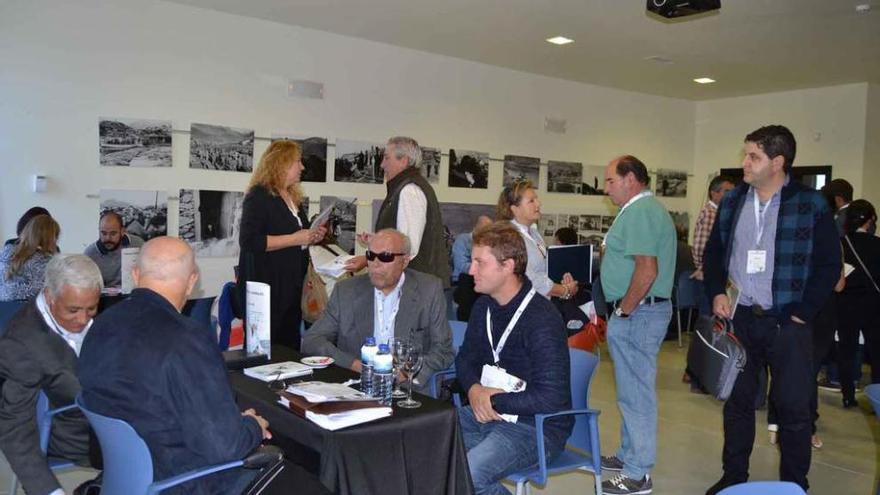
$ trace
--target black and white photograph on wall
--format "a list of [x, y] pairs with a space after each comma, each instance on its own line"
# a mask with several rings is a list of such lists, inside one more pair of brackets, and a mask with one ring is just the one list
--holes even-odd
[[189, 243], [198, 257], [234, 257], [239, 255], [239, 227], [241, 218], [244, 192], [226, 191], [181, 189], [179, 195], [179, 221], [178, 236]]
[[592, 245], [594, 249], [594, 253], [598, 251], [601, 247], [602, 242], [604, 238], [604, 234], [600, 232], [596, 231], [578, 231], [578, 244], [582, 245], [586, 245], [588, 244]]
[[167, 235], [167, 191], [126, 190], [107, 190], [101, 189], [98, 216], [111, 209], [122, 216], [125, 229], [128, 233], [138, 236], [146, 241], [155, 237]]
[[601, 224], [602, 224], [600, 215], [579, 215], [579, 231], [601, 231]]
[[272, 142], [282, 139], [293, 141], [300, 145], [302, 153], [302, 161], [304, 168], [300, 178], [301, 182], [327, 182], [327, 139], [322, 137], [306, 137], [272, 134]]
[[583, 181], [583, 167], [581, 163], [577, 162], [553, 161], [548, 161], [548, 179], [547, 192], [580, 194]]
[[190, 134], [190, 168], [227, 171], [252, 172], [253, 168], [254, 140], [255, 135], [253, 130], [206, 124], [192, 123]]
[[556, 229], [557, 229], [570, 226], [569, 225], [569, 215], [565, 214], [558, 214], [557, 216]]
[[460, 188], [488, 189], [489, 153], [464, 150], [449, 149], [449, 173], [448, 186]]
[[606, 231], [607, 233], [613, 223], [615, 216], [602, 216], [601, 227], [601, 232], [605, 233]]
[[[580, 216], [576, 214], [572, 214], [568, 215], [569, 222], [567, 226], [577, 231], [581, 230], [580, 229]], [[565, 225], [560, 224], [559, 227], [564, 227]]]
[[439, 175], [441, 156], [441, 150], [437, 148], [427, 147], [421, 147], [422, 155], [422, 160], [419, 169], [423, 176], [432, 184], [437, 184], [439, 181]]
[[170, 121], [161, 121], [157, 120], [101, 117], [99, 121], [99, 145], [100, 165], [105, 166], [155, 167], [172, 167], [172, 126]]
[[688, 211], [670, 211], [669, 213], [673, 221], [675, 227], [678, 241], [688, 242], [690, 224]]
[[582, 195], [604, 195], [605, 168], [604, 166], [588, 165], [584, 167], [582, 190]]
[[541, 214], [539, 221], [538, 228], [541, 233], [543, 237], [553, 237], [557, 229], [556, 225], [557, 215], [553, 214]]
[[328, 228], [328, 233], [326, 238], [329, 244], [336, 244], [350, 254], [354, 254], [356, 234], [357, 205], [356, 198], [351, 197], [320, 196], [320, 202], [319, 211], [323, 211], [332, 206], [333, 210], [330, 216]]
[[348, 182], [372, 184], [382, 184], [384, 179], [383, 171], [381, 167], [384, 151], [384, 145], [357, 141], [343, 140], [337, 140], [335, 148], [336, 154], [334, 172], [334, 180], [338, 182]]
[[657, 196], [668, 197], [673, 197], [684, 198], [687, 194], [687, 173], [682, 171], [659, 169], [656, 174], [655, 192]]
[[514, 155], [505, 155], [503, 167], [503, 187], [511, 186], [516, 181], [528, 180], [534, 185], [535, 189], [539, 189], [539, 175], [540, 159], [535, 157], [520, 156]]

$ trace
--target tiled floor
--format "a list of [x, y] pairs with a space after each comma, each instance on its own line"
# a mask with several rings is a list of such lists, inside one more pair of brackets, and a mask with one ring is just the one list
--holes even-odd
[[[658, 376], [659, 414], [658, 460], [654, 473], [654, 495], [700, 495], [721, 476], [720, 456], [722, 443], [721, 420], [721, 404], [708, 396], [692, 394], [680, 380], [687, 347], [679, 349], [674, 342], [666, 342], [661, 351]], [[820, 412], [819, 433], [825, 444], [822, 449], [813, 451], [813, 460], [810, 473], [811, 493], [820, 495], [873, 494], [877, 481], [879, 426], [871, 411], [867, 399], [860, 395], [861, 409], [842, 410], [838, 393], [820, 391]], [[615, 401], [615, 392], [612, 369], [607, 352], [602, 351], [602, 360], [592, 389], [591, 406], [601, 410], [600, 423], [601, 437], [604, 453], [613, 453], [617, 447], [620, 418]], [[751, 461], [752, 480], [771, 480], [777, 477], [779, 455], [778, 450], [767, 442], [765, 412], [758, 411], [758, 433]], [[593, 493], [593, 478], [587, 472], [554, 476], [543, 490], [536, 488], [535, 493], [566, 495]], [[94, 476], [89, 470], [77, 470], [61, 476], [61, 481], [68, 493], [81, 482]], [[0, 493], [6, 493], [10, 471], [4, 461], [0, 467]]]

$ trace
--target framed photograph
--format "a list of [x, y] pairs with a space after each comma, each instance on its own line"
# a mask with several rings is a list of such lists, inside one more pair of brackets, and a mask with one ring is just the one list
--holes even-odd
[[207, 124], [193, 123], [191, 127], [190, 144], [190, 168], [199, 169], [246, 172], [252, 172], [253, 168], [254, 140], [254, 130], [242, 129]]
[[683, 198], [687, 196], [687, 186], [688, 180], [687, 173], [682, 171], [669, 170], [659, 169], [656, 174], [655, 193], [657, 196]]
[[548, 161], [548, 181], [547, 192], [580, 194], [583, 182], [583, 165], [578, 162]]
[[384, 174], [381, 168], [384, 152], [384, 144], [367, 143], [358, 141], [338, 140], [336, 144], [336, 155], [334, 171], [334, 180], [338, 182], [348, 182], [372, 184], [382, 184], [384, 180]]
[[105, 166], [153, 167], [172, 167], [172, 126], [170, 121], [165, 121], [142, 119], [116, 118], [100, 117], [99, 122], [99, 147], [100, 165]]
[[449, 156], [449, 174], [448, 183], [449, 187], [463, 188], [488, 189], [488, 177], [489, 157], [489, 153], [463, 150], [450, 149]]
[[436, 184], [439, 182], [439, 178], [441, 157], [441, 150], [437, 148], [427, 147], [421, 147], [422, 155], [422, 160], [419, 169], [423, 176], [432, 184]]
[[303, 137], [280, 135], [272, 135], [272, 142], [280, 139], [293, 141], [300, 145], [302, 152], [302, 161], [304, 169], [301, 175], [301, 182], [317, 182], [322, 183], [327, 181], [327, 139], [322, 137]]
[[226, 191], [181, 189], [179, 194], [179, 225], [178, 236], [191, 245], [197, 257], [236, 257], [239, 253], [239, 228], [241, 220], [244, 192]]
[[100, 199], [99, 216], [109, 210], [116, 212], [123, 218], [124, 227], [128, 233], [139, 237], [146, 241], [155, 237], [167, 235], [167, 191], [129, 190], [100, 190]]
[[503, 187], [507, 187], [520, 180], [528, 180], [534, 185], [535, 189], [539, 189], [539, 172], [540, 158], [512, 155], [505, 155], [503, 169]]

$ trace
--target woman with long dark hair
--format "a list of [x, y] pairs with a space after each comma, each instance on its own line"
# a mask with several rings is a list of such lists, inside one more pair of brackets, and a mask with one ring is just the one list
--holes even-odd
[[4, 245], [0, 255], [0, 301], [23, 300], [35, 296], [43, 288], [45, 270], [50, 260], [57, 252], [57, 243], [60, 233], [60, 228], [57, 222], [48, 215], [37, 215], [26, 224], [17, 242]]
[[268, 283], [271, 288], [271, 327], [272, 343], [300, 349], [301, 297], [308, 256], [307, 246], [320, 242], [326, 233], [325, 226], [309, 229], [308, 221], [300, 207], [303, 197], [300, 187], [300, 177], [303, 170], [302, 151], [299, 145], [292, 141], [280, 140], [270, 144], [256, 167], [244, 200], [240, 231], [239, 284], [242, 304], [247, 280]]
[[838, 332], [839, 341], [838, 354], [838, 367], [840, 378], [843, 406], [846, 408], [858, 406], [855, 396], [854, 372], [859, 363], [855, 363], [857, 353], [860, 330], [864, 337], [871, 359], [871, 383], [880, 383], [880, 339], [877, 334], [877, 318], [880, 313], [880, 289], [877, 278], [880, 274], [880, 239], [874, 235], [876, 228], [877, 214], [872, 204], [865, 200], [857, 200], [850, 203], [845, 212], [843, 247], [845, 263], [853, 267], [852, 271], [846, 278], [846, 285], [840, 296], [838, 313], [839, 317]]

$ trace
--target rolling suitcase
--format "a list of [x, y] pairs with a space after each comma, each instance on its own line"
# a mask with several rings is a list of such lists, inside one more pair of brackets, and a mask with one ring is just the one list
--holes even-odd
[[723, 401], [729, 397], [736, 380], [746, 363], [746, 351], [734, 335], [732, 321], [719, 319], [701, 315], [696, 325], [694, 336], [691, 340], [687, 357], [687, 368], [690, 375], [710, 394]]

